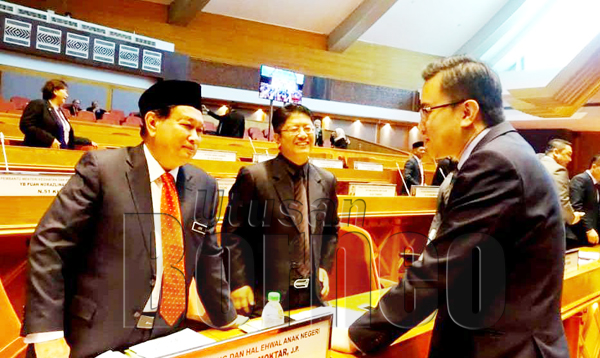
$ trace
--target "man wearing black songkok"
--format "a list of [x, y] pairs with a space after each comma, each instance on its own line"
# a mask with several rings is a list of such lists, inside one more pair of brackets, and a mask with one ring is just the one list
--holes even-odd
[[122, 350], [140, 342], [179, 330], [186, 326], [187, 299], [192, 277], [196, 279], [198, 292], [212, 325], [232, 327], [238, 325], [227, 282], [223, 279], [222, 250], [217, 244], [215, 233], [218, 192], [216, 180], [197, 167], [187, 164], [195, 154], [203, 126], [201, 107], [201, 88], [197, 83], [185, 81], [164, 81], [154, 85], [141, 95], [139, 102], [140, 113], [144, 119], [141, 131], [143, 143], [137, 146], [111, 150], [87, 152], [76, 166], [76, 173], [63, 188], [39, 224], [31, 240], [26, 310], [23, 331], [30, 346], [28, 356], [60, 358], [95, 356], [109, 350]]

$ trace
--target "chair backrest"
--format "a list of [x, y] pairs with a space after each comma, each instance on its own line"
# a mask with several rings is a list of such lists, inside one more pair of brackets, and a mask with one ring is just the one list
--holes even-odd
[[118, 123], [120, 124], [125, 121], [125, 116], [124, 111], [120, 110], [112, 109], [111, 108], [110, 113], [118, 119]]
[[329, 278], [330, 286], [330, 292], [327, 299], [331, 299], [340, 298], [371, 291], [381, 288], [380, 282], [374, 255], [372, 238], [366, 230], [356, 226], [343, 224], [339, 231], [338, 238], [338, 247], [336, 251], [333, 268]]
[[126, 126], [141, 127], [142, 125], [142, 120], [140, 117], [134, 116], [128, 116], [122, 124], [122, 125]]
[[78, 113], [76, 119], [79, 120], [83, 121], [96, 122], [96, 117], [94, 113], [89, 111], [81, 111], [79, 112]]
[[214, 123], [206, 121], [205, 123], [204, 121], [204, 130], [208, 132], [209, 131], [213, 132], [216, 131], [216, 127], [215, 127]]
[[102, 119], [98, 121], [98, 123], [111, 124], [115, 125], [119, 125], [122, 123], [121, 122], [118, 116], [115, 115], [111, 112], [105, 112], [103, 115]]
[[267, 129], [263, 129], [262, 133], [265, 139], [270, 140], [268, 141], [273, 141], [274, 137], [274, 132], [271, 128], [270, 134], [268, 127]]
[[72, 116], [72, 115], [69, 109], [64, 107], [62, 107], [60, 108], [63, 113], [64, 114], [66, 118], [71, 118]]
[[0, 112], [4, 112], [15, 111], [16, 109], [16, 105], [12, 102], [0, 102]]
[[261, 140], [265, 139], [265, 138], [260, 128], [255, 127], [252, 127], [248, 128], [248, 134], [251, 139], [256, 140]]
[[16, 107], [17, 110], [23, 110], [27, 105], [30, 101], [30, 99], [28, 98], [18, 96], [14, 96], [10, 98], [10, 101], [14, 103]]

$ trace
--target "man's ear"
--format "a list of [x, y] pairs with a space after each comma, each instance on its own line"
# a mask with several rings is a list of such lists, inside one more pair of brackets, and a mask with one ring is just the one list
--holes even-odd
[[154, 111], [150, 111], [148, 112], [147, 112], [144, 119], [146, 126], [146, 131], [149, 137], [154, 137], [156, 133], [156, 129], [159, 119]]
[[463, 102], [462, 107], [463, 107], [462, 116], [460, 123], [461, 127], [467, 127], [472, 126], [480, 114], [480, 110], [479, 103], [474, 100], [470, 99]]
[[278, 133], [274, 132], [273, 137], [274, 140], [279, 147], [281, 143], [281, 135]]

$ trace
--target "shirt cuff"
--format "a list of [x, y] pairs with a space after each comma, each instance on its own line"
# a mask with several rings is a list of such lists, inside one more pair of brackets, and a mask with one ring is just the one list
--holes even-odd
[[50, 332], [36, 333], [28, 334], [24, 339], [24, 343], [28, 344], [45, 342], [58, 339], [64, 338], [64, 331], [54, 331]]

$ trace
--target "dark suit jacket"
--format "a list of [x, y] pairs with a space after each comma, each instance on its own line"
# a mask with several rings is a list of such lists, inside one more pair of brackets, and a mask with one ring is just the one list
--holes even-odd
[[105, 109], [99, 108], [93, 109], [95, 108], [90, 106], [85, 110], [94, 113], [94, 116], [95, 114], [97, 120], [103, 119], [102, 118], [103, 116], [106, 111]]
[[[20, 120], [20, 130], [25, 134], [24, 143], [26, 146], [39, 147], [50, 147], [54, 140], [58, 138], [61, 128], [51, 114], [51, 107], [48, 101], [40, 99], [29, 102], [24, 110]], [[90, 145], [91, 141], [87, 138], [75, 137], [72, 125], [68, 136], [69, 138], [68, 149], [74, 149], [75, 145]]]
[[[128, 347], [150, 337], [135, 327], [139, 314], [145, 307], [155, 282], [156, 268], [153, 233], [154, 229], [149, 173], [142, 146], [111, 150], [86, 152], [76, 167], [76, 173], [61, 191], [38, 225], [30, 244], [26, 311], [23, 329], [24, 334], [64, 330], [66, 339], [72, 350], [72, 358], [94, 356], [109, 349]], [[195, 273], [201, 299], [213, 324], [223, 325], [233, 320], [236, 315], [229, 294], [227, 281], [223, 281], [222, 250], [217, 244], [215, 235], [217, 194], [217, 182], [200, 169], [190, 165], [180, 167], [177, 180], [177, 188], [181, 207], [184, 235], [186, 289]], [[174, 327], [154, 327], [152, 337], [167, 334], [184, 326], [181, 319]], [[208, 227], [205, 236], [191, 230], [194, 220]]]
[[322, 147], [324, 143], [323, 134], [323, 129], [321, 128], [315, 128], [315, 145], [321, 147]]
[[421, 176], [420, 167], [416, 157], [412, 156], [405, 164], [404, 169], [404, 179], [409, 191], [413, 185], [421, 185]]
[[[431, 185], [440, 186], [443, 182], [446, 176], [447, 176], [456, 169], [457, 163], [453, 161], [449, 158], [444, 158], [437, 161], [437, 165], [436, 169]], [[442, 172], [440, 172], [443, 171], [443, 175]]]
[[588, 245], [586, 231], [593, 229], [598, 232], [598, 225], [600, 212], [597, 197], [597, 192], [592, 179], [586, 172], [584, 172], [573, 177], [570, 183], [570, 198], [572, 207], [576, 211], [580, 211], [585, 213], [578, 224], [569, 227], [570, 230], [567, 230], [567, 239], [579, 241], [581, 245]]
[[[279, 291], [284, 299], [289, 288], [291, 267], [289, 250], [290, 246], [289, 241], [299, 234], [299, 230], [293, 222], [288, 204], [294, 199], [293, 182], [285, 168], [284, 160], [280, 155], [274, 159], [247, 167], [241, 169], [229, 194], [229, 204], [225, 215], [222, 232], [222, 243], [230, 252], [230, 270], [232, 290], [248, 285], [255, 288], [256, 307], [259, 311], [264, 304], [263, 299], [269, 291]], [[312, 257], [312, 283], [318, 282], [317, 275], [319, 267], [330, 270], [337, 244], [337, 234], [339, 226], [337, 211], [336, 178], [330, 173], [309, 163], [308, 172], [308, 190], [310, 210], [311, 245]], [[322, 304], [319, 285], [312, 285], [315, 300]]]
[[[560, 314], [560, 306], [565, 252], [564, 228], [559, 201], [552, 180], [535, 155], [532, 149], [507, 122], [495, 125], [475, 148], [460, 170], [456, 172], [453, 187], [447, 204], [441, 213], [441, 223], [435, 240], [426, 247], [423, 260], [415, 262], [407, 271], [401, 283], [383, 296], [377, 307], [350, 326], [350, 337], [362, 351], [371, 351], [385, 347], [424, 319], [437, 308], [429, 355], [431, 357], [543, 357], [548, 358], [568, 357], [569, 353]], [[481, 251], [481, 305], [479, 314], [473, 315], [471, 287], [473, 280], [473, 254], [478, 246]], [[403, 307], [413, 302], [417, 305], [411, 312]]]
[[217, 129], [217, 135], [231, 137], [243, 138], [245, 129], [245, 119], [243, 115], [234, 110], [233, 110], [228, 113], [222, 116], [220, 116], [211, 111], [207, 112], [210, 116], [220, 121]]

